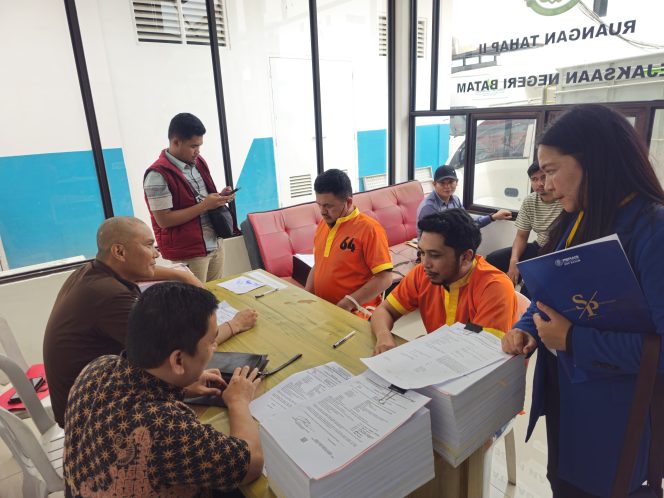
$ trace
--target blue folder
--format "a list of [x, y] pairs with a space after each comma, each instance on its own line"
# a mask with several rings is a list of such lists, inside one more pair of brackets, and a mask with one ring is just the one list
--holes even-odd
[[[534, 301], [541, 301], [563, 315], [575, 325], [592, 327], [599, 330], [641, 333], [649, 333], [655, 330], [646, 300], [617, 235], [614, 234], [597, 240], [518, 263], [520, 273]], [[564, 352], [557, 352], [559, 364], [572, 382], [581, 382], [610, 374], [592, 373], [575, 367], [572, 357]]]
[[518, 263], [518, 267], [527, 288], [534, 300], [543, 302], [562, 314], [574, 324], [591, 327], [601, 330], [611, 330], [624, 332], [647, 333], [655, 330], [646, 300], [617, 235], [614, 234], [597, 240]]

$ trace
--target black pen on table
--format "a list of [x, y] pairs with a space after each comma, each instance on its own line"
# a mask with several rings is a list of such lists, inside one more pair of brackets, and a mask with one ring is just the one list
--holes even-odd
[[299, 353], [294, 356], [279, 366], [271, 370], [267, 371], [266, 370], [259, 372], [259, 377], [264, 377], [269, 376], [283, 369], [302, 357], [302, 353]]
[[356, 330], [351, 330], [347, 335], [340, 339], [331, 346], [336, 349], [337, 347], [341, 345], [356, 334]]
[[261, 294], [254, 296], [256, 299], [260, 298], [277, 291], [278, 290], [277, 288], [273, 288], [273, 289], [267, 291]]

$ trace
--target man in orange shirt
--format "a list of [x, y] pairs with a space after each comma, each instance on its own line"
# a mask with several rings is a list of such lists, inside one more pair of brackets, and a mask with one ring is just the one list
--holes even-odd
[[393, 268], [386, 234], [383, 228], [376, 220], [362, 213], [353, 205], [350, 179], [345, 173], [337, 169], [330, 169], [318, 176], [314, 183], [317, 204], [320, 208], [322, 217], [314, 236], [314, 266], [310, 272], [305, 286], [306, 290], [350, 312], [361, 311], [368, 306], [377, 306], [380, 302], [380, 295], [392, 282], [391, 269]]
[[511, 329], [517, 318], [517, 300], [511, 280], [502, 272], [485, 261], [476, 251], [481, 241], [480, 231], [470, 216], [462, 209], [451, 209], [424, 217], [417, 225], [423, 232], [418, 244], [421, 261], [400, 283], [376, 310], [371, 318], [371, 327], [376, 338], [375, 355], [396, 347], [391, 331], [396, 320], [418, 307], [421, 312], [427, 334], [446, 324], [450, 325], [456, 322], [471, 323], [505, 332]]

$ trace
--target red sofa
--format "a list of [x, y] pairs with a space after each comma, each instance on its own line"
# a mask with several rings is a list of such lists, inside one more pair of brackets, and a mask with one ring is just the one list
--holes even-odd
[[[293, 256], [298, 253], [312, 253], [314, 232], [321, 218], [319, 208], [312, 202], [265, 212], [249, 213], [242, 227], [251, 263], [253, 268], [263, 268], [268, 272], [295, 283], [292, 278], [293, 268]], [[395, 265], [395, 274], [404, 273], [407, 264], [414, 259], [414, 249], [404, 243], [416, 236], [416, 211], [424, 196], [421, 185], [417, 180], [404, 183], [352, 195], [353, 201], [360, 211], [377, 219], [385, 229]]]

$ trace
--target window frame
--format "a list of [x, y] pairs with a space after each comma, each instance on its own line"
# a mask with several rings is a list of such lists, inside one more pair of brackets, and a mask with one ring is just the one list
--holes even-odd
[[[466, 117], [466, 151], [463, 163], [464, 182], [463, 187], [463, 204], [466, 209], [474, 213], [483, 214], [490, 214], [503, 206], [488, 206], [476, 203], [474, 199], [474, 189], [475, 171], [474, 166], [477, 122], [483, 120], [510, 119], [536, 119], [534, 147], [536, 147], [537, 139], [548, 124], [564, 111], [578, 104], [556, 104], [554, 105], [539, 105], [487, 108], [459, 109], [445, 109], [433, 111], [419, 111], [411, 110], [409, 121], [411, 125], [409, 136], [414, 137], [415, 131], [416, 117], [432, 117], [461, 115]], [[601, 103], [626, 115], [635, 117], [635, 128], [649, 148], [653, 130], [656, 110], [664, 110], [664, 100], [654, 100], [652, 101], [608, 102]], [[415, 149], [414, 145], [409, 151], [409, 171], [408, 180], [414, 180]]]

